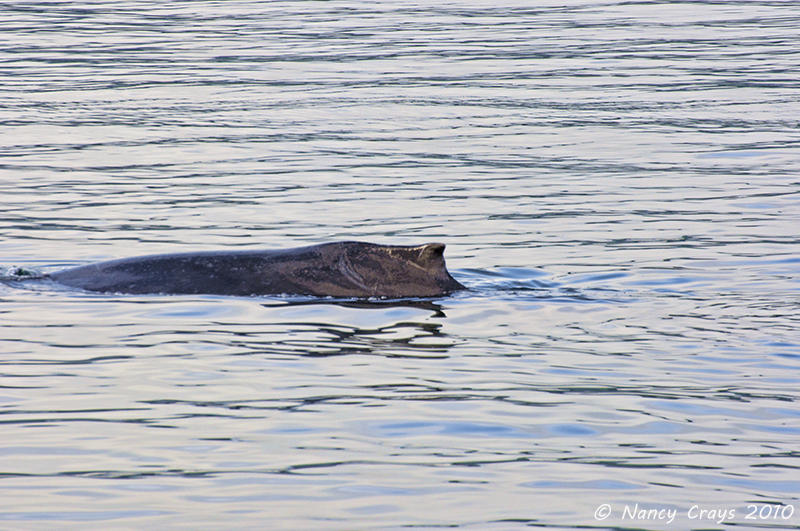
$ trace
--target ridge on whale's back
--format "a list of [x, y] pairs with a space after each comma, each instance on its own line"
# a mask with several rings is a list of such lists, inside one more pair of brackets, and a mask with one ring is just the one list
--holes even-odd
[[62, 284], [91, 291], [129, 293], [252, 295], [290, 294], [341, 297], [375, 297], [394, 298], [439, 296], [465, 288], [448, 273], [444, 258], [445, 244], [431, 243], [415, 246], [395, 246], [352, 241], [344, 241], [289, 249], [230, 251], [210, 251], [151, 255], [105, 261], [55, 272], [47, 276]]

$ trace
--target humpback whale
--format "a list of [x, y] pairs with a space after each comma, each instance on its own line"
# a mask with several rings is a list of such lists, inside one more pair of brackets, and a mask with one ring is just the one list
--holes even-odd
[[212, 294], [245, 296], [286, 294], [354, 298], [388, 298], [435, 297], [466, 288], [448, 273], [444, 259], [445, 244], [432, 243], [416, 246], [393, 246], [351, 241], [345, 241], [280, 250], [214, 251], [151, 255], [100, 262], [51, 273], [46, 276], [61, 284], [90, 291], [135, 294]]

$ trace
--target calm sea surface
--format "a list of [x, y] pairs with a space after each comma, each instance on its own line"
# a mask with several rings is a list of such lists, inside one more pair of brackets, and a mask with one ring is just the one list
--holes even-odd
[[[347, 2], [251, 1], [0, 2], [0, 322], [0, 529], [483, 529], [617, 527], [656, 529], [799, 528], [800, 516], [800, 3], [792, 1]], [[16, 267], [46, 272], [99, 260], [160, 252], [291, 247], [344, 239], [394, 244], [446, 243], [449, 269], [470, 291], [435, 300], [391, 302], [296, 298], [93, 294], [11, 275]]]

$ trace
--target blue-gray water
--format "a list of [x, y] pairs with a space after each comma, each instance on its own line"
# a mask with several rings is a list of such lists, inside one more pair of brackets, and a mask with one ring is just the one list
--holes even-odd
[[402, 245], [442, 240], [451, 272], [472, 290], [433, 301], [349, 304], [331, 300], [90, 294], [39, 281], [0, 282], [0, 527], [10, 529], [306, 529], [592, 527], [679, 528], [797, 528], [800, 524], [800, 252], [800, 4], [788, 1], [430, 2], [100, 2], [0, 2], [0, 265], [47, 271], [114, 257], [208, 249], [282, 248], [347, 238]]

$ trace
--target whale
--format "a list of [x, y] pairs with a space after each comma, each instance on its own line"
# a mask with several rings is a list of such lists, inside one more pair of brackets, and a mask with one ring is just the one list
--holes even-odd
[[99, 262], [50, 273], [45, 277], [66, 286], [94, 292], [130, 294], [200, 294], [246, 296], [259, 295], [300, 295], [343, 298], [415, 298], [438, 297], [466, 288], [449, 274], [444, 259], [445, 243], [431, 243], [415, 246], [384, 245], [354, 241], [342, 241], [287, 249], [267, 250], [210, 251], [149, 255]]

